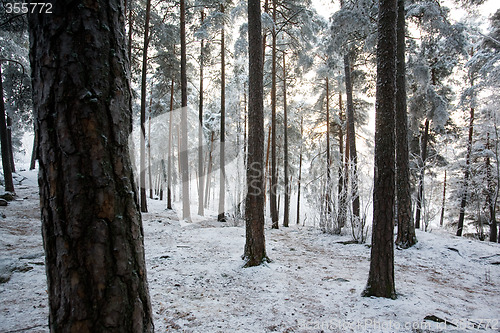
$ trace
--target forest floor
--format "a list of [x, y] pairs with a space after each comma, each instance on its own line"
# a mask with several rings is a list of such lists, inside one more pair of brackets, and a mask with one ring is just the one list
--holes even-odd
[[[366, 244], [342, 244], [351, 237], [327, 235], [314, 228], [297, 226], [275, 230], [266, 227], [267, 254], [273, 261], [260, 267], [243, 268], [242, 254], [245, 241], [245, 228], [234, 220], [224, 223], [216, 222], [215, 216], [205, 218], [196, 216], [191, 223], [179, 221], [175, 213], [165, 210], [165, 203], [153, 200], [148, 203], [150, 212], [143, 215], [148, 280], [153, 307], [156, 332], [463, 332], [500, 332], [500, 245], [455, 237], [441, 230], [426, 233], [417, 231], [418, 244], [410, 249], [395, 251], [396, 300], [360, 297], [368, 277], [370, 249]], [[48, 332], [48, 310], [36, 172], [20, 172], [16, 189], [19, 198], [6, 207], [0, 207], [0, 280], [9, 280], [0, 284], [0, 333], [15, 332]], [[434, 322], [428, 315], [443, 319], [448, 322]]]

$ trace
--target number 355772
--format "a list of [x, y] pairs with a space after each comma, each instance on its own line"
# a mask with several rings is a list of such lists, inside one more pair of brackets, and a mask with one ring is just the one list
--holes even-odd
[[52, 14], [52, 3], [36, 3], [38, 2], [31, 3], [27, 3], [16, 2], [12, 3], [5, 3], [4, 6], [7, 14], [13, 13], [15, 14], [36, 13], [41, 13]]

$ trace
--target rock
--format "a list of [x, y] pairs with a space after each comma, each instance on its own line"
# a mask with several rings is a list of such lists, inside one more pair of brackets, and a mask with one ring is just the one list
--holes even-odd
[[33, 269], [33, 267], [15, 260], [9, 259], [0, 259], [0, 283], [5, 283], [9, 281], [11, 277], [14, 272], [26, 272], [32, 269]]
[[0, 199], [0, 206], [6, 206], [8, 205], [8, 201], [4, 199]]
[[10, 192], [5, 192], [5, 193], [0, 195], [0, 199], [2, 199], [8, 201], [13, 201], [14, 199], [14, 194]]

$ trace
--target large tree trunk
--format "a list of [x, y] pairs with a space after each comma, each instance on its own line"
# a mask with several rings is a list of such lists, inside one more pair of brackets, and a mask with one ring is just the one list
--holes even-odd
[[[49, 302], [50, 332], [153, 332], [152, 313], [147, 283], [141, 215], [137, 204], [128, 144], [132, 126], [132, 109], [125, 42], [123, 2], [116, 0], [97, 0], [92, 3], [53, 1], [53, 14], [29, 14], [33, 95], [34, 107], [40, 135], [39, 154], [39, 174], [42, 220]], [[50, 58], [50, 66], [45, 65]]]
[[261, 20], [260, 0], [248, 0], [248, 7], [249, 75], [249, 94], [248, 117], [249, 135], [247, 175], [247, 194], [245, 206], [246, 234], [246, 240], [244, 252], [244, 259], [246, 267], [259, 265], [267, 259], [265, 247], [264, 224], [264, 189], [263, 184], [264, 126], [263, 97], [263, 66]]
[[150, 16], [151, 0], [147, 0], [146, 5], [146, 12], [144, 32], [143, 57], [142, 62], [141, 92], [140, 119], [141, 132], [140, 137], [140, 194], [141, 212], [147, 212], [146, 183], [146, 159], [145, 134], [146, 136], [145, 125], [146, 116], [145, 118], [146, 106], [146, 93], [147, 61], [147, 54], [149, 42], [149, 24]]
[[355, 131], [354, 109], [353, 96], [353, 92], [351, 76], [351, 72], [349, 56], [346, 54], [344, 57], [344, 62], [345, 80], [347, 100], [346, 107], [348, 137], [347, 137], [349, 149], [349, 162], [352, 172], [351, 178], [350, 176], [352, 197], [352, 209], [353, 217], [356, 221], [355, 223], [358, 223], [360, 216], [360, 205], [358, 189], [357, 160], [357, 154], [355, 138], [356, 138]]
[[[202, 38], [201, 42], [200, 53], [200, 75], [199, 98], [199, 111], [198, 138], [198, 215], [203, 216], [204, 214], [204, 172], [203, 149], [203, 107], [204, 89], [203, 85], [204, 81], [204, 41]], [[202, 9], [201, 14], [201, 25], [203, 25], [204, 19], [204, 12]]]
[[379, 4], [378, 27], [376, 111], [374, 190], [373, 197], [373, 219], [371, 257], [368, 282], [362, 296], [371, 296], [391, 298], [396, 298], [394, 276], [394, 242], [393, 242], [395, 187], [395, 158], [394, 154], [395, 146], [394, 138], [395, 116], [396, 34], [397, 0], [380, 0]]
[[[222, 26], [221, 31], [221, 107], [220, 130], [220, 177], [219, 198], [218, 221], [222, 222], [226, 222], [225, 213], [225, 39], [224, 26]], [[224, 7], [221, 3], [220, 9], [222, 14], [224, 12]]]
[[411, 204], [411, 192], [409, 180], [410, 179], [409, 158], [408, 131], [407, 106], [406, 95], [406, 74], [405, 51], [405, 11], [404, 0], [397, 0], [398, 6], [397, 31], [397, 53], [396, 100], [395, 119], [396, 125], [396, 184], [397, 212], [398, 230], [396, 244], [402, 248], [408, 248], [414, 245], [416, 242], [415, 228], [412, 219]]
[[12, 173], [12, 164], [10, 160], [10, 152], [8, 138], [4, 100], [1, 66], [2, 62], [0, 60], [0, 140], [1, 148], [2, 162], [4, 177], [5, 187], [5, 191], [14, 193], [14, 189]]
[[415, 229], [420, 229], [421, 212], [424, 198], [424, 185], [425, 169], [427, 154], [427, 147], [429, 131], [429, 119], [426, 119], [424, 127], [424, 132], [422, 135], [421, 152], [420, 169], [417, 198], [416, 206]]
[[190, 209], [189, 182], [188, 142], [187, 117], [187, 65], [186, 42], [186, 30], [185, 25], [186, 7], [185, 0], [180, 0], [180, 12], [181, 56], [181, 110], [180, 133], [181, 133], [180, 140], [180, 169], [182, 181], [182, 193], [183, 211], [182, 215], [184, 220], [191, 220]]
[[[276, 74], [277, 51], [276, 40], [277, 34], [275, 25], [273, 26], [272, 33], [272, 67], [271, 106], [271, 173], [270, 196], [270, 210], [272, 222], [272, 229], [279, 229], [278, 219], [277, 198], [277, 184], [278, 180], [277, 173], [276, 147], [277, 143], [276, 136], [276, 85], [276, 80], [277, 72]], [[273, 21], [276, 22], [276, 14], [277, 0], [273, 0]]]
[[286, 87], [286, 55], [287, 54], [283, 53], [283, 89], [284, 111], [284, 182], [285, 188], [284, 209], [284, 213], [283, 226], [288, 228], [289, 224], [290, 188], [288, 164], [289, 164], [288, 155], [288, 136], [287, 103], [286, 94], [287, 96]]

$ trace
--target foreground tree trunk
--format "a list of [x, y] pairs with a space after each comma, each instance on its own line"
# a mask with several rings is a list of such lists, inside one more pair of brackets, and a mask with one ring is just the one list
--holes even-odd
[[247, 193], [245, 205], [246, 235], [246, 240], [244, 252], [244, 258], [246, 267], [256, 266], [267, 260], [265, 246], [264, 223], [264, 204], [265, 204], [263, 183], [264, 141], [263, 84], [263, 66], [261, 20], [260, 0], [249, 0], [248, 4], [249, 78], [248, 132]]
[[9, 147], [7, 129], [5, 108], [4, 101], [2, 77], [1, 66], [2, 62], [0, 59], [0, 140], [1, 148], [2, 162], [4, 177], [5, 187], [5, 191], [14, 193], [14, 189], [12, 173], [12, 164], [10, 160], [10, 151]]
[[183, 211], [182, 215], [184, 220], [191, 220], [190, 209], [189, 180], [188, 144], [187, 115], [187, 65], [186, 42], [186, 30], [185, 25], [186, 7], [185, 0], [180, 0], [180, 29], [181, 39], [180, 37], [181, 45], [181, 106], [180, 135], [179, 156], [180, 170], [182, 182], [182, 193]]
[[362, 296], [372, 296], [396, 299], [394, 276], [394, 244], [393, 239], [394, 217], [394, 182], [395, 178], [394, 165], [395, 160], [394, 153], [395, 146], [394, 139], [395, 91], [396, 57], [396, 34], [397, 0], [379, 0], [378, 27], [377, 66], [376, 112], [374, 191], [373, 196], [373, 219], [371, 257], [368, 282]]
[[402, 248], [408, 248], [412, 246], [417, 242], [415, 233], [415, 229], [412, 218], [411, 205], [411, 199], [409, 159], [408, 130], [406, 91], [406, 75], [405, 52], [405, 13], [404, 0], [398, 0], [397, 35], [397, 51], [396, 102], [395, 117], [396, 125], [396, 189], [398, 230], [396, 244]]
[[[39, 177], [41, 210], [49, 301], [50, 332], [153, 332], [152, 314], [146, 275], [142, 222], [136, 198], [128, 142], [132, 127], [132, 109], [124, 35], [123, 2], [116, 0], [72, 3], [57, 0], [53, 2], [53, 14], [29, 13], [33, 98], [40, 138], [39, 149]], [[50, 58], [50, 66], [45, 65]]]

